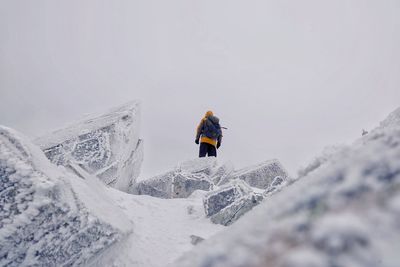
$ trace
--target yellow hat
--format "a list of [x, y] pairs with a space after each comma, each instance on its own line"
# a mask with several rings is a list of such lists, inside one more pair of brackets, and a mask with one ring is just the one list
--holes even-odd
[[205, 117], [213, 116], [213, 112], [210, 110], [206, 112]]

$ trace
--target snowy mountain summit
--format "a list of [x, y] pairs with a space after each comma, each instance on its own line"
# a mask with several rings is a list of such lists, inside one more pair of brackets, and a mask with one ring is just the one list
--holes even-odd
[[400, 266], [400, 259], [397, 252], [400, 247], [400, 109], [393, 112], [376, 128], [351, 145], [331, 150], [315, 160], [293, 181], [278, 160], [270, 160], [237, 171], [230, 162], [220, 164], [214, 157], [184, 161], [168, 172], [149, 179], [137, 181], [143, 154], [143, 143], [139, 135], [140, 106], [138, 102], [132, 102], [103, 115], [91, 117], [34, 141], [38, 146], [16, 131], [0, 125], [0, 266], [102, 266], [245, 267], [259, 267], [264, 266], [291, 267], [374, 266], [391, 267]]
[[228, 231], [223, 231], [203, 243], [170, 266], [179, 267], [257, 267], [266, 266], [289, 267], [330, 267], [334, 266], [371, 267], [391, 267], [400, 266], [400, 258], [398, 254], [400, 246], [400, 109], [397, 109], [375, 129], [351, 145], [328, 155], [323, 155], [323, 160], [317, 160], [319, 164], [305, 172], [302, 177], [279, 192], [271, 195], [235, 224], [230, 227]]

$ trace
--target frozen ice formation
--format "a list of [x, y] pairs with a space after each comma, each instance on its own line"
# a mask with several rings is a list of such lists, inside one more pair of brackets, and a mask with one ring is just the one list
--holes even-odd
[[217, 167], [217, 162], [215, 158], [202, 158], [184, 162], [180, 164], [173, 170], [164, 174], [145, 180], [138, 182], [132, 192], [139, 195], [148, 195], [161, 198], [188, 198], [194, 191], [199, 190], [209, 191], [213, 188], [213, 184], [211, 178]]
[[269, 189], [276, 179], [283, 181], [288, 180], [288, 174], [279, 161], [275, 160], [268, 161], [254, 166], [235, 171], [232, 162], [227, 162], [219, 166], [215, 157], [208, 158], [200, 158], [184, 162], [179, 165], [173, 170], [149, 179], [138, 182], [133, 191], [134, 194], [141, 194], [164, 198], [185, 198], [191, 195], [194, 191], [199, 190], [209, 191], [226, 184], [229, 184], [236, 180], [242, 180], [251, 186], [260, 189]]
[[134, 101], [112, 110], [104, 115], [88, 118], [63, 129], [59, 130], [35, 140], [44, 152], [47, 157], [55, 164], [67, 167], [72, 163], [80, 166], [87, 172], [96, 176], [106, 184], [122, 191], [128, 192], [139, 176], [141, 164], [143, 159], [143, 140], [139, 139], [140, 129], [140, 102]]
[[214, 267], [258, 267], [265, 266], [288, 267], [316, 266], [320, 267], [341, 266], [352, 266], [357, 267], [370, 266], [391, 267], [399, 265], [398, 249], [400, 244], [400, 113], [398, 109], [393, 113], [377, 128], [350, 146], [329, 156], [322, 166], [315, 169], [277, 193], [270, 195], [259, 205], [246, 214], [243, 218], [213, 238], [206, 240], [173, 264], [174, 267], [198, 267], [203, 266]]
[[[288, 175], [280, 163], [276, 160], [268, 161], [258, 165], [237, 171], [235, 171], [232, 163], [228, 162], [218, 166], [216, 158], [200, 158], [193, 160], [184, 162], [179, 165], [173, 170], [161, 175], [145, 180], [138, 182], [132, 192], [139, 195], [148, 195], [160, 198], [187, 198], [193, 193], [198, 190], [209, 191], [205, 196], [203, 202], [206, 215], [214, 223], [227, 226], [238, 220], [244, 214], [260, 203], [263, 199], [263, 194], [270, 195], [277, 191], [287, 184]], [[251, 187], [248, 182], [252, 185], [263, 188]]]
[[288, 179], [288, 174], [282, 165], [278, 160], [271, 160], [256, 165], [247, 167], [237, 171], [230, 177], [227, 177], [228, 179], [222, 179], [220, 184], [223, 184], [229, 181], [229, 179], [240, 179], [244, 181], [251, 186], [261, 189], [267, 189], [271, 184], [276, 177], [280, 177], [284, 180]]
[[263, 198], [261, 194], [254, 193], [251, 187], [249, 187], [243, 180], [236, 180], [216, 190], [210, 192], [204, 197], [203, 201], [206, 215], [210, 218], [213, 223], [225, 225], [226, 226], [231, 224], [241, 217], [245, 213], [261, 202]]
[[101, 252], [105, 251], [113, 245], [122, 240], [132, 231], [131, 223], [113, 202], [102, 192], [103, 186], [97, 179], [90, 176], [84, 180], [62, 168], [61, 169], [50, 163], [38, 146], [32, 144], [25, 138], [11, 129], [0, 126], [0, 266], [72, 266], [88, 264]]
[[226, 185], [222, 187], [217, 190], [210, 192], [206, 195], [203, 201], [204, 202], [205, 212], [207, 216], [211, 216], [217, 213], [224, 208], [228, 206], [237, 200], [251, 193], [252, 189], [248, 185], [241, 181], [235, 181], [230, 184]]

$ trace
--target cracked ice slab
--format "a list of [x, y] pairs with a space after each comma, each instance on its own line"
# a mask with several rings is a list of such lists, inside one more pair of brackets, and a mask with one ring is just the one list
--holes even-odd
[[123, 191], [128, 192], [138, 177], [143, 159], [143, 140], [139, 139], [140, 129], [140, 102], [134, 101], [111, 110], [103, 115], [90, 117], [69, 126], [63, 129], [58, 130], [35, 140], [35, 143], [39, 145], [51, 162], [68, 167], [71, 162], [80, 166], [87, 172], [96, 176], [106, 184]]
[[247, 167], [237, 171], [231, 176], [226, 177], [226, 178], [221, 180], [220, 184], [226, 183], [232, 179], [240, 179], [244, 181], [251, 186], [262, 189], [266, 189], [270, 187], [276, 177], [280, 177], [284, 180], [288, 179], [288, 173], [279, 161], [275, 159], [276, 160], [271, 160], [252, 166]]
[[238, 220], [239, 218], [261, 202], [263, 200], [263, 196], [254, 192], [243, 180], [235, 180], [218, 189], [210, 192], [204, 197], [203, 202], [206, 215], [210, 218], [213, 223], [224, 225], [226, 226], [231, 224]]
[[200, 158], [194, 160], [186, 161], [180, 164], [173, 170], [155, 177], [138, 182], [132, 192], [139, 195], [148, 195], [161, 198], [188, 198], [195, 190], [201, 190], [208, 191], [213, 189], [212, 175], [217, 171], [217, 162], [215, 158]]
[[0, 260], [0, 266], [74, 266], [87, 264], [100, 253], [106, 250], [116, 243], [123, 240], [132, 230], [132, 224], [112, 201], [102, 192], [103, 186], [97, 179], [91, 176], [84, 180], [62, 168], [61, 169], [50, 163], [41, 150], [19, 134], [11, 129], [0, 126]]

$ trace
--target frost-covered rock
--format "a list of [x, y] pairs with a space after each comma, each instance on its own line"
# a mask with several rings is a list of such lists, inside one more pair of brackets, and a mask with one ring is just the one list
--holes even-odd
[[35, 143], [39, 145], [51, 161], [56, 164], [68, 167], [71, 162], [80, 166], [89, 173], [95, 175], [106, 184], [120, 190], [128, 192], [138, 176], [143, 158], [143, 141], [139, 139], [140, 129], [140, 106], [139, 102], [130, 102], [103, 115], [86, 119], [81, 122], [72, 125], [64, 129], [59, 130], [35, 140]]
[[210, 218], [213, 223], [220, 224], [227, 226], [233, 223], [243, 215], [261, 202], [263, 198], [261, 194], [256, 194], [243, 180], [236, 180], [218, 189], [208, 193], [203, 200], [206, 215]]
[[237, 171], [226, 179], [221, 180], [220, 184], [224, 184], [228, 182], [232, 179], [239, 179], [243, 180], [248, 184], [253, 187], [263, 189], [267, 189], [271, 184], [274, 180], [278, 176], [285, 180], [288, 178], [288, 174], [282, 165], [278, 160], [271, 160], [256, 165], [247, 167]]
[[132, 193], [138, 195], [147, 195], [160, 198], [172, 198], [172, 184], [176, 173], [174, 170], [169, 172], [165, 173], [146, 180], [140, 181], [133, 187]]
[[231, 163], [233, 162], [226, 162], [217, 168], [217, 169], [213, 174], [211, 178], [214, 184], [219, 185], [217, 184], [221, 185], [226, 183], [229, 182], [234, 174], [234, 165]]
[[232, 224], [249, 211], [254, 207], [261, 203], [264, 197], [260, 194], [252, 193], [235, 200], [233, 203], [219, 211], [219, 212], [210, 217], [211, 221], [216, 224], [219, 224], [227, 226]]
[[203, 201], [205, 209], [206, 216], [212, 216], [239, 199], [245, 196], [251, 194], [252, 190], [249, 186], [242, 181], [235, 181], [230, 184], [224, 186], [217, 190], [211, 192], [206, 195]]
[[196, 245], [202, 242], [203, 240], [204, 242], [204, 238], [200, 237], [196, 235], [192, 235], [190, 236], [191, 240], [191, 244], [194, 245]]
[[217, 158], [213, 157], [206, 157], [204, 158], [199, 158], [182, 162], [176, 167], [176, 170], [180, 172], [189, 174], [205, 176], [208, 177], [213, 174], [218, 166]]
[[217, 162], [215, 158], [200, 158], [193, 160], [184, 162], [178, 165], [174, 170], [158, 176], [138, 182], [132, 192], [139, 195], [148, 195], [161, 198], [188, 198], [194, 191], [199, 190], [209, 191], [214, 187], [211, 178], [217, 167]]
[[195, 175], [191, 175], [186, 173], [176, 173], [173, 180], [172, 185], [172, 198], [186, 198], [190, 196], [194, 191], [199, 190], [210, 191], [213, 187], [213, 185], [211, 181], [206, 177], [200, 177]]
[[369, 266], [392, 267], [400, 265], [398, 250], [400, 244], [400, 111], [391, 114], [385, 122], [355, 143], [326, 161], [322, 167], [316, 169], [279, 192], [270, 196], [227, 230], [203, 242], [171, 266], [178, 267], [198, 267], [203, 266], [214, 267], [253, 267], [270, 266], [283, 267], [314, 266], [322, 267], [339, 266], [349, 266], [360, 267]]
[[285, 180], [278, 176], [279, 177], [276, 177], [268, 188], [263, 192], [263, 196], [266, 197], [275, 193], [281, 190], [286, 186], [295, 181], [291, 180]]
[[72, 266], [88, 264], [101, 252], [106, 250], [119, 241], [123, 240], [132, 230], [132, 226], [116, 205], [102, 193], [103, 185], [95, 178], [82, 179], [66, 170], [61, 170], [49, 162], [41, 150], [14, 131], [0, 126], [0, 266]]

